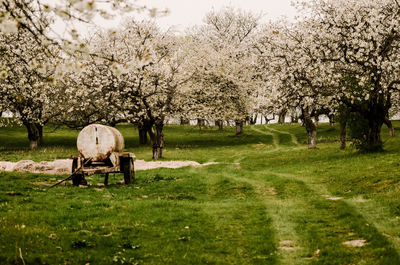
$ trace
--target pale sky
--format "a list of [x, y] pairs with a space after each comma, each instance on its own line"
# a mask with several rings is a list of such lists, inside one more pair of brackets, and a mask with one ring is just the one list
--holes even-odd
[[267, 21], [271, 19], [276, 19], [282, 16], [285, 16], [290, 19], [293, 19], [296, 14], [295, 9], [290, 5], [291, 0], [143, 0], [139, 2], [144, 3], [148, 6], [162, 9], [167, 8], [170, 10], [170, 14], [164, 17], [158, 18], [157, 20], [162, 27], [177, 26], [179, 31], [187, 27], [202, 23], [205, 14], [213, 9], [218, 11], [221, 7], [230, 5], [231, 6], [236, 7], [259, 14], [260, 13], [264, 14], [263, 20]]
[[[296, 14], [295, 8], [291, 6], [291, 0], [137, 0], [137, 3], [144, 5], [150, 8], [156, 8], [159, 10], [163, 10], [167, 8], [170, 12], [168, 15], [155, 18], [159, 26], [164, 29], [172, 28], [178, 32], [182, 32], [189, 27], [202, 24], [206, 13], [212, 10], [218, 10], [225, 6], [231, 6], [245, 10], [254, 12], [256, 14], [264, 14], [262, 21], [276, 20], [281, 17], [285, 17], [292, 20]], [[97, 16], [94, 20], [95, 24], [105, 28], [116, 28], [123, 18], [117, 17], [112, 20], [105, 20]], [[92, 30], [93, 26], [77, 23], [75, 27], [81, 35], [86, 35]], [[66, 37], [65, 32], [66, 32], [64, 24], [60, 21], [57, 21], [53, 28], [59, 35]], [[149, 15], [133, 13], [129, 15], [139, 19], [149, 18]]]

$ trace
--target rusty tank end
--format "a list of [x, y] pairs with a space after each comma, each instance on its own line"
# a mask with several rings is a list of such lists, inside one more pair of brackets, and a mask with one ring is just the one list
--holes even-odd
[[80, 154], [86, 159], [90, 159], [94, 162], [101, 162], [106, 160], [114, 152], [122, 152], [124, 148], [124, 139], [121, 133], [116, 129], [112, 127], [107, 126], [98, 124], [92, 124], [82, 129], [78, 136], [77, 141], [77, 147]]

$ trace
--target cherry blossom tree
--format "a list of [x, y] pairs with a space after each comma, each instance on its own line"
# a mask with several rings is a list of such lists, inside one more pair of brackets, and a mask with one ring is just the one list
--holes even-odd
[[310, 47], [313, 41], [309, 36], [309, 26], [308, 22], [292, 24], [284, 21], [279, 23], [273, 23], [265, 27], [257, 43], [256, 48], [259, 54], [259, 69], [261, 78], [265, 81], [265, 86], [270, 88], [269, 98], [273, 106], [278, 113], [289, 110], [295, 111], [300, 110], [300, 117], [304, 124], [308, 134], [309, 149], [316, 148], [316, 143], [317, 127], [313, 119], [319, 115], [323, 111], [329, 110], [333, 111], [334, 107], [334, 103], [333, 92], [331, 88], [331, 79], [322, 77], [326, 77], [328, 73], [326, 68], [323, 64], [319, 62], [317, 55], [310, 51]]
[[[90, 0], [57, 1], [37, 0], [1, 0], [0, 5], [0, 27], [2, 54], [0, 70], [2, 79], [1, 92], [2, 96], [0, 106], [16, 115], [28, 129], [28, 135], [31, 142], [31, 148], [36, 148], [38, 139], [42, 136], [42, 126], [51, 119], [60, 120], [60, 117], [54, 117], [64, 105], [66, 97], [63, 92], [65, 87], [64, 72], [74, 72], [77, 68], [75, 63], [67, 62], [66, 58], [70, 59], [73, 56], [89, 55], [88, 50], [76, 27], [77, 23], [91, 23], [95, 15], [99, 15], [106, 19], [118, 14], [133, 12], [149, 11], [153, 17], [159, 12], [155, 9], [149, 9], [140, 5], [136, 1], [124, 0], [109, 0], [98, 2]], [[53, 26], [55, 21], [64, 22], [67, 35], [62, 35], [54, 30]]]
[[[88, 100], [81, 100], [81, 96], [76, 98], [71, 111], [88, 112], [93, 119], [99, 119], [110, 123], [114, 117], [139, 125], [144, 137], [149, 133], [153, 148], [153, 159], [162, 158], [162, 150], [164, 146], [164, 140], [163, 129], [166, 117], [172, 115], [176, 109], [173, 104], [177, 89], [187, 78], [181, 70], [184, 62], [184, 55], [183, 50], [177, 38], [168, 32], [163, 32], [153, 23], [149, 21], [140, 21], [130, 20], [124, 24], [117, 30], [99, 33], [91, 39], [88, 45], [90, 55], [82, 58], [80, 73], [75, 77], [76, 73], [71, 73], [72, 79], [70, 83], [76, 82], [72, 87], [71, 94], [80, 93]], [[83, 114], [73, 115], [75, 117]]]
[[[62, 58], [75, 55], [79, 56], [89, 51], [86, 47], [86, 40], [78, 30], [77, 26], [83, 23], [95, 25], [93, 21], [96, 16], [108, 19], [127, 14], [137, 13], [146, 11], [153, 17], [162, 14], [166, 14], [167, 10], [159, 10], [155, 8], [148, 8], [142, 4], [138, 4], [136, 0], [106, 0], [102, 1], [84, 0], [60, 0], [56, 1], [44, 0], [2, 0], [0, 3], [0, 32], [5, 34], [12, 33], [17, 33], [21, 31], [30, 36], [30, 40], [43, 48], [49, 57], [56, 57], [62, 55]], [[50, 52], [55, 45], [63, 52], [56, 54]], [[72, 71], [76, 67], [72, 64], [66, 63], [61, 66], [63, 72], [66, 66], [72, 66]], [[60, 24], [64, 29], [60, 32]], [[53, 64], [50, 60], [49, 64]]]
[[113, 75], [111, 63], [107, 58], [102, 60], [95, 57], [89, 57], [85, 60], [83, 55], [79, 60], [79, 62], [75, 62], [75, 67], [64, 73], [63, 78], [58, 80], [59, 85], [65, 88], [66, 104], [63, 105], [64, 109], [63, 113], [57, 118], [58, 122], [65, 124], [69, 127], [74, 128], [81, 128], [93, 123], [106, 123], [115, 126], [117, 123], [127, 121], [120, 106], [116, 105], [117, 101], [114, 89], [119, 80]]
[[[285, 106], [300, 107], [304, 124], [309, 134], [309, 143], [313, 143], [316, 135], [315, 125], [312, 121], [312, 117], [321, 113], [334, 112], [340, 103], [345, 106], [352, 115], [359, 115], [353, 121], [364, 120], [364, 127], [351, 126], [358, 129], [356, 133], [360, 148], [366, 150], [379, 150], [383, 147], [380, 135], [381, 125], [387, 121], [388, 112], [392, 104], [392, 96], [398, 89], [400, 84], [399, 69], [399, 6], [397, 2], [392, 0], [378, 1], [346, 1], [314, 0], [300, 3], [304, 13], [302, 20], [292, 25], [276, 25], [269, 27], [260, 42], [258, 49], [263, 60], [268, 62], [271, 68], [268, 80], [271, 84], [271, 95], [278, 100], [276, 106]], [[310, 144], [310, 149], [316, 145]]]
[[244, 121], [250, 114], [254, 105], [252, 94], [255, 88], [255, 84], [251, 82], [253, 77], [253, 54], [251, 50], [251, 44], [259, 23], [259, 17], [251, 13], [229, 7], [216, 11], [210, 11], [205, 18], [205, 25], [192, 30], [191, 38], [193, 48], [190, 57], [192, 61], [189, 71], [195, 73], [190, 83], [186, 88], [188, 93], [188, 107], [187, 115], [191, 118], [199, 118], [207, 120], [235, 120], [237, 127], [237, 134], [241, 134]]
[[[80, 34], [76, 28], [77, 22], [92, 23], [95, 16], [97, 15], [107, 19], [113, 18], [117, 15], [121, 15], [131, 13], [147, 12], [151, 16], [155, 16], [163, 13], [167, 13], [167, 10], [158, 10], [155, 8], [147, 8], [144, 4], [139, 4], [137, 0], [105, 0], [101, 1], [85, 0], [61, 0], [57, 1], [41, 0], [2, 0], [0, 4], [0, 31], [5, 33], [16, 32], [20, 29], [23, 29], [31, 35], [32, 39], [44, 46], [48, 45], [55, 42], [60, 43], [66, 48], [71, 48], [75, 45], [79, 46], [80, 42], [72, 42], [80, 39]], [[54, 21], [63, 22], [67, 35], [63, 35], [52, 27]]]
[[309, 33], [314, 45], [310, 45], [310, 50], [319, 57], [319, 61], [330, 68], [330, 78], [336, 78], [335, 93], [338, 99], [354, 113], [364, 120], [366, 124], [358, 140], [362, 142], [360, 148], [367, 151], [382, 150], [382, 143], [380, 133], [382, 125], [388, 117], [388, 112], [392, 105], [392, 95], [397, 92], [400, 86], [400, 22], [398, 18], [400, 14], [400, 7], [398, 1], [394, 0], [371, 1], [316, 0], [301, 3], [309, 15], [308, 20], [313, 29]]
[[57, 47], [51, 47], [49, 46], [45, 49], [34, 41], [32, 35], [23, 30], [16, 33], [0, 34], [0, 68], [2, 69], [0, 75], [0, 106], [4, 109], [10, 111], [27, 129], [31, 149], [36, 149], [43, 135], [43, 125], [60, 113], [60, 105], [63, 92], [55, 83], [56, 68], [57, 62], [54, 58], [49, 58], [48, 51], [54, 54], [57, 54]]

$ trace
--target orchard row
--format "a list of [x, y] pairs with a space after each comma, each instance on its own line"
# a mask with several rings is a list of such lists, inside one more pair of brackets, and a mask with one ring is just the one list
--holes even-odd
[[[69, 40], [49, 36], [54, 18], [61, 18], [68, 22], [74, 20], [89, 21], [97, 12], [107, 16], [107, 12], [96, 6], [93, 1], [77, 0], [65, 5], [51, 6], [40, 1], [11, 1], [3, 0], [0, 7], [2, 14], [0, 42], [0, 110], [12, 113], [27, 129], [32, 148], [36, 148], [45, 124], [51, 122], [62, 123], [74, 128], [97, 122], [114, 125], [121, 122], [137, 124], [143, 143], [149, 134], [152, 143], [154, 159], [161, 158], [164, 144], [163, 127], [167, 118], [213, 120], [222, 125], [222, 121], [235, 121], [239, 135], [244, 122], [256, 114], [268, 115], [276, 113], [283, 116], [287, 113], [300, 118], [309, 136], [309, 148], [315, 148], [317, 131], [316, 120], [322, 113], [341, 123], [341, 139], [345, 139], [346, 125], [350, 126], [351, 136], [359, 149], [371, 151], [381, 150], [383, 146], [380, 136], [381, 127], [385, 123], [390, 126], [390, 115], [399, 109], [400, 67], [400, 8], [398, 0], [350, 0], [313, 0], [297, 3], [300, 16], [294, 23], [284, 20], [262, 23], [260, 15], [228, 7], [207, 14], [202, 25], [191, 28], [179, 35], [163, 30], [150, 20], [129, 19], [113, 30], [99, 29], [83, 39], [75, 29], [70, 30]], [[109, 1], [105, 3], [123, 11], [142, 10], [128, 1]]]

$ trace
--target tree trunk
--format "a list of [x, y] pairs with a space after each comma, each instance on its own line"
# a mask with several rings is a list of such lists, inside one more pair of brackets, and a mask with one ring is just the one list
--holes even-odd
[[139, 144], [142, 145], [146, 145], [148, 142], [148, 136], [146, 135], [150, 134], [151, 129], [153, 124], [149, 121], [147, 120], [145, 120], [138, 124], [139, 140]]
[[190, 120], [182, 117], [180, 119], [180, 125], [189, 125], [190, 124]]
[[316, 115], [315, 118], [315, 126], [318, 127], [319, 125], [319, 115]]
[[292, 115], [291, 118], [291, 123], [298, 123], [298, 119], [297, 115]]
[[162, 158], [162, 150], [165, 144], [163, 132], [163, 125], [164, 127], [163, 121], [156, 121], [155, 126], [149, 132], [152, 143], [153, 153], [153, 159], [156, 160]]
[[265, 124], [269, 124], [269, 121], [274, 120], [275, 120], [275, 114], [274, 114], [272, 119], [270, 119], [269, 120], [268, 115], [264, 116], [265, 120]]
[[250, 121], [250, 125], [255, 125], [257, 122], [258, 114], [254, 114], [256, 115], [253, 117], [251, 117]]
[[385, 117], [384, 122], [387, 126], [389, 130], [390, 137], [394, 137], [395, 135], [395, 133], [392, 123], [388, 117]]
[[316, 147], [317, 142], [316, 141], [317, 131], [315, 126], [315, 129], [310, 130], [309, 135], [309, 139], [308, 143], [309, 147], [307, 148], [311, 149], [315, 149]]
[[39, 138], [38, 142], [39, 140], [39, 145], [42, 145], [43, 143], [43, 126], [39, 124], [36, 124], [37, 129], [38, 129], [39, 134]]
[[317, 142], [316, 141], [317, 132], [317, 128], [312, 119], [308, 111], [303, 111], [303, 116], [302, 114], [304, 124], [308, 134], [308, 148], [311, 149], [315, 149], [316, 147]]
[[373, 98], [369, 100], [368, 110], [361, 113], [368, 122], [368, 127], [365, 132], [364, 137], [364, 141], [365, 141], [362, 145], [360, 149], [364, 151], [370, 152], [383, 151], [383, 143], [381, 139], [381, 130], [383, 123], [384, 125], [385, 120], [388, 116], [389, 107], [385, 105], [384, 101], [381, 95], [376, 98]]
[[250, 116], [246, 116], [244, 120], [244, 125], [250, 125], [251, 121], [251, 117]]
[[287, 110], [285, 109], [283, 110], [279, 113], [278, 123], [280, 124], [284, 124], [285, 123], [285, 119], [287, 112]]
[[142, 127], [138, 127], [139, 137], [139, 144], [142, 145], [146, 145], [148, 141], [147, 132], [147, 130], [146, 129]]
[[347, 122], [343, 121], [341, 122], [340, 123], [340, 149], [343, 150], [346, 148], [346, 128]]
[[259, 114], [255, 114], [255, 115], [251, 121], [251, 125], [255, 125], [257, 123], [258, 115]]
[[335, 121], [334, 120], [335, 116], [333, 114], [329, 114], [331, 115], [328, 115], [330, 126], [331, 129], [334, 129], [334, 125]]
[[367, 151], [380, 151], [383, 149], [383, 145], [380, 134], [382, 125], [383, 125], [383, 120], [381, 121], [378, 119], [370, 119], [369, 122], [369, 127], [367, 135]]
[[216, 127], [217, 125], [219, 130], [223, 130], [223, 120], [216, 120], [215, 123]]
[[43, 129], [41, 125], [36, 123], [34, 123], [24, 122], [25, 127], [27, 128], [28, 134], [28, 138], [30, 142], [30, 150], [34, 150], [38, 148], [38, 142], [42, 140], [41, 139], [43, 135]]
[[236, 128], [236, 135], [241, 135], [243, 132], [243, 121], [237, 121], [235, 122]]
[[205, 120], [200, 118], [198, 118], [197, 121], [197, 125], [200, 127], [205, 126]]
[[30, 139], [29, 149], [32, 150], [36, 150], [38, 147], [38, 140], [34, 140]]

